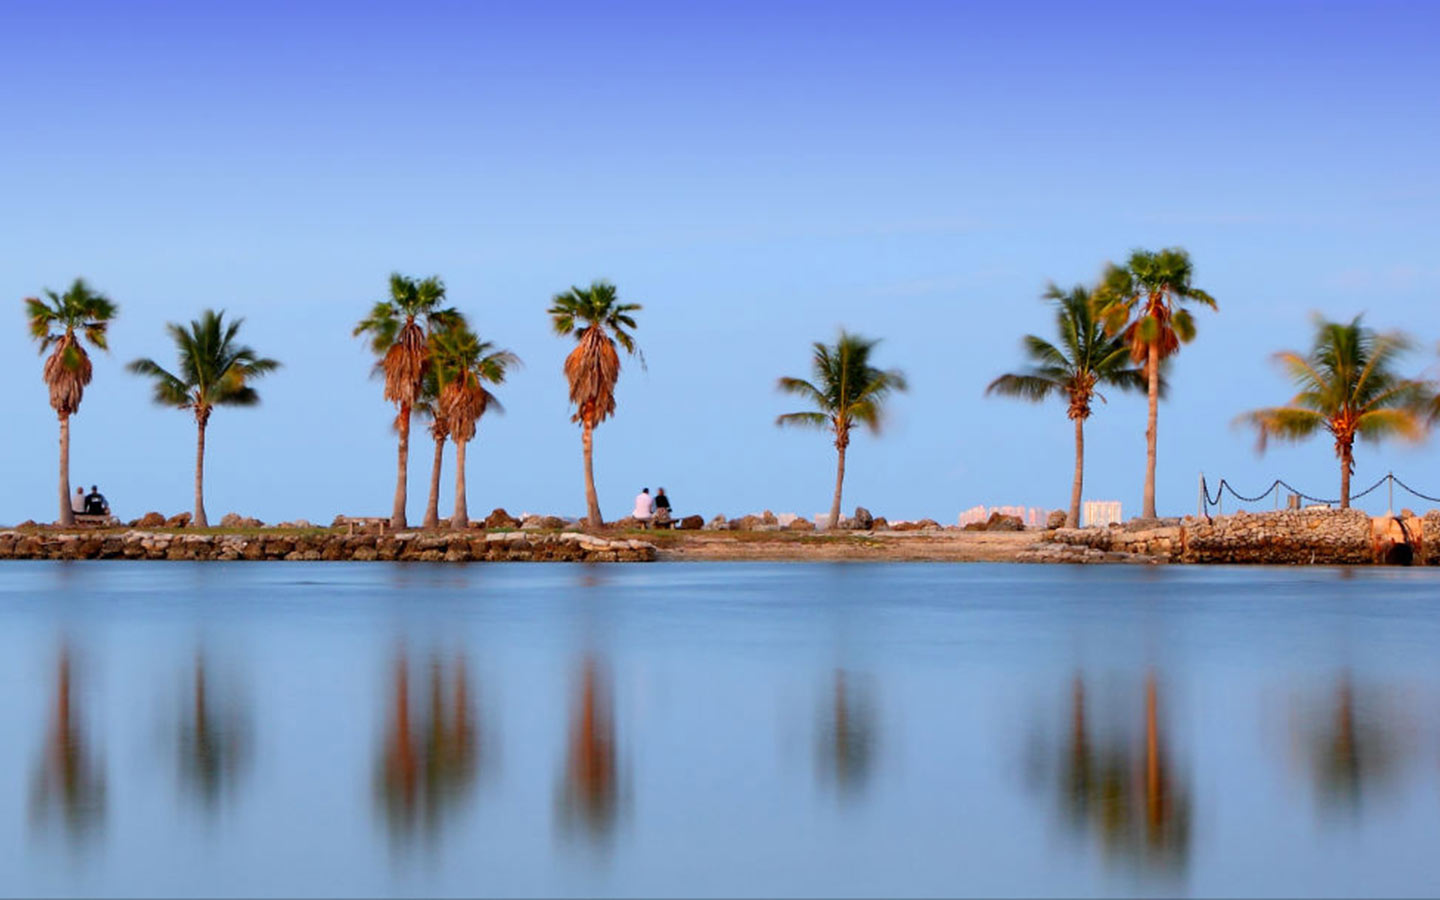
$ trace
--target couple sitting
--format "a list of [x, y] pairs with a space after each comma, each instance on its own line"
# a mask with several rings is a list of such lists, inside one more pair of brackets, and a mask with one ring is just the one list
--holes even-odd
[[633, 516], [643, 527], [649, 527], [652, 523], [659, 527], [671, 527], [671, 505], [663, 487], [658, 488], [656, 496], [652, 498], [646, 486], [636, 498]]
[[71, 503], [72, 512], [76, 514], [94, 516], [104, 516], [110, 513], [108, 503], [96, 486], [92, 485], [90, 494], [86, 495], [82, 486], [77, 488]]

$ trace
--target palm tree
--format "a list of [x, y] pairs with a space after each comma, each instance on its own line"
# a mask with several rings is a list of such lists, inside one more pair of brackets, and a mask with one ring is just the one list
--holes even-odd
[[1243, 415], [1239, 421], [1253, 426], [1259, 431], [1259, 447], [1262, 453], [1271, 436], [1296, 442], [1324, 430], [1333, 436], [1335, 452], [1341, 464], [1341, 508], [1349, 508], [1351, 479], [1354, 469], [1353, 446], [1357, 437], [1375, 442], [1393, 436], [1415, 441], [1423, 437], [1428, 423], [1427, 414], [1435, 396], [1431, 385], [1423, 380], [1402, 378], [1393, 371], [1398, 357], [1412, 347], [1410, 339], [1400, 332], [1378, 333], [1362, 325], [1360, 316], [1347, 323], [1331, 322], [1317, 316], [1315, 341], [1308, 355], [1285, 350], [1274, 357], [1299, 388], [1287, 406], [1259, 409]]
[[777, 383], [781, 391], [803, 397], [811, 401], [816, 410], [783, 414], [776, 418], [777, 426], [801, 426], [818, 428], [832, 432], [838, 455], [836, 482], [828, 526], [833, 530], [839, 523], [846, 455], [852, 428], [857, 424], [865, 424], [874, 434], [880, 431], [884, 403], [890, 392], [907, 390], [906, 378], [900, 370], [880, 370], [870, 365], [870, 354], [878, 342], [842, 331], [833, 347], [820, 342], [813, 343], [812, 367], [815, 382], [784, 376]]
[[637, 349], [631, 330], [637, 327], [631, 314], [643, 308], [640, 304], [620, 303], [615, 286], [603, 280], [592, 282], [588, 288], [572, 287], [568, 292], [555, 295], [548, 310], [555, 332], [562, 336], [576, 334], [577, 345], [566, 358], [564, 370], [569, 386], [569, 400], [577, 408], [571, 420], [581, 424], [588, 522], [593, 528], [603, 524], [593, 477], [593, 429], [615, 412], [614, 392], [620, 371], [620, 360], [616, 347], [617, 342], [629, 355], [636, 355]]
[[481, 340], [468, 328], [462, 326], [449, 329], [437, 335], [434, 348], [437, 382], [440, 386], [437, 412], [449, 429], [449, 435], [456, 445], [455, 501], [451, 522], [452, 529], [467, 529], [469, 525], [466, 491], [466, 447], [474, 436], [479, 419], [491, 408], [500, 413], [504, 410], [484, 385], [503, 383], [508, 369], [520, 364], [519, 358], [510, 351], [497, 349], [493, 343]]
[[50, 404], [58, 415], [60, 434], [59, 481], [60, 503], [59, 524], [66, 526], [74, 524], [69, 481], [69, 418], [78, 411], [85, 387], [92, 379], [92, 366], [81, 339], [98, 349], [107, 350], [107, 327], [118, 311], [118, 307], [106, 297], [94, 291], [79, 277], [62, 296], [48, 289], [43, 292], [47, 300], [26, 297], [25, 302], [31, 337], [40, 343], [39, 353], [54, 348], [44, 364], [43, 377], [49, 388]]
[[213, 409], [218, 406], [255, 406], [260, 398], [250, 382], [280, 368], [279, 361], [258, 356], [253, 349], [235, 341], [244, 318], [237, 318], [226, 324], [223, 313], [206, 309], [198, 320], [192, 320], [187, 328], [175, 323], [166, 324], [176, 346], [178, 358], [178, 374], [170, 372], [148, 357], [135, 360], [127, 367], [131, 373], [153, 378], [153, 399], [156, 404], [192, 411], [197, 427], [193, 525], [199, 528], [208, 527], [203, 498], [203, 478], [206, 428]]
[[440, 307], [446, 295], [443, 282], [435, 276], [419, 280], [392, 273], [389, 283], [390, 297], [375, 304], [369, 316], [358, 323], [353, 332], [354, 336], [369, 335], [371, 350], [379, 359], [374, 370], [384, 378], [384, 397], [398, 406], [397, 430], [399, 435], [396, 486], [391, 524], [395, 529], [406, 527], [407, 475], [411, 413], [422, 391], [424, 377], [429, 361], [429, 334], [464, 320], [455, 309]]
[[1083, 485], [1084, 457], [1084, 423], [1091, 416], [1093, 399], [1106, 400], [1096, 388], [1109, 384], [1123, 390], [1144, 390], [1146, 385], [1145, 371], [1133, 364], [1123, 338], [1106, 334], [1102, 323], [1096, 315], [1091, 292], [1079, 284], [1066, 293], [1052, 283], [1041, 297], [1055, 304], [1058, 345], [1035, 335], [1025, 335], [1022, 344], [1032, 367], [1022, 372], [1002, 375], [988, 385], [985, 391], [1035, 402], [1062, 395], [1068, 402], [1067, 416], [1075, 423], [1075, 467], [1066, 525], [1071, 528], [1078, 527]]
[[1196, 333], [1193, 318], [1183, 304], [1190, 301], [1216, 310], [1216, 301], [1207, 293], [1191, 284], [1193, 266], [1187, 252], [1180, 248], [1169, 248], [1158, 251], [1134, 250], [1125, 267], [1108, 265], [1095, 299], [1109, 334], [1121, 333], [1137, 363], [1143, 363], [1147, 379], [1148, 406], [1147, 429], [1147, 459], [1142, 518], [1156, 518], [1155, 487], [1158, 409], [1162, 362], [1178, 353], [1181, 345], [1192, 341]]
[[[430, 421], [429, 430], [435, 444], [426, 510], [422, 525], [426, 529], [439, 528], [438, 505], [444, 445], [450, 434], [450, 424], [440, 408], [440, 384], [434, 365], [427, 368], [423, 381], [421, 392], [414, 406], [414, 411]], [[432, 337], [431, 353], [433, 358], [436, 351]], [[398, 433], [400, 421], [397, 416], [395, 427]]]

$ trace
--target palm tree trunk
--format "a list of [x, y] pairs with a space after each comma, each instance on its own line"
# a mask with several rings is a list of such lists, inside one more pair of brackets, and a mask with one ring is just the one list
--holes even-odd
[[1150, 519], [1156, 518], [1155, 492], [1156, 485], [1157, 434], [1159, 387], [1159, 344], [1151, 343], [1148, 348], [1147, 366], [1148, 392], [1148, 411], [1146, 436], [1147, 444], [1147, 460], [1144, 486], [1142, 518]]
[[837, 471], [835, 488], [827, 527], [831, 530], [838, 529], [841, 507], [843, 483], [845, 470], [846, 446], [837, 446]]
[[456, 464], [455, 497], [454, 508], [451, 520], [451, 528], [461, 530], [469, 528], [466, 477], [466, 450], [468, 441], [456, 441]]
[[1079, 528], [1080, 510], [1082, 500], [1084, 461], [1084, 419], [1078, 417], [1074, 420], [1075, 434], [1075, 463], [1070, 504], [1065, 527], [1072, 528]]
[[598, 527], [604, 524], [599, 507], [593, 473], [593, 425], [585, 423], [582, 430], [582, 440], [587, 507], [587, 523], [592, 527]]
[[1342, 448], [1341, 457], [1341, 484], [1340, 509], [1350, 509], [1351, 480], [1351, 471], [1353, 463], [1353, 454], [1351, 445], [1347, 444]]
[[410, 428], [411, 408], [409, 404], [402, 404], [398, 421], [398, 445], [397, 480], [390, 526], [395, 529], [402, 529], [406, 527], [408, 447]]
[[205, 447], [206, 422], [197, 422], [197, 437], [196, 460], [194, 483], [194, 509], [192, 526], [198, 528], [208, 528], [208, 522], [205, 512], [203, 498], [203, 475]]
[[68, 414], [61, 414], [59, 418], [59, 482], [60, 504], [59, 524], [63, 526], [72, 526], [74, 522], [74, 515], [71, 505], [69, 475], [69, 455], [70, 439], [69, 418]]
[[443, 459], [444, 436], [435, 439], [435, 449], [433, 458], [427, 507], [422, 527], [426, 529], [434, 529], [438, 527], [438, 500]]

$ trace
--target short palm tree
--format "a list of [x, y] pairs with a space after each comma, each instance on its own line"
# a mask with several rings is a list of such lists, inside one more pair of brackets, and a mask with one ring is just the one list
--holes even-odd
[[211, 413], [218, 406], [253, 406], [259, 404], [259, 396], [251, 382], [279, 368], [281, 364], [275, 360], [261, 357], [251, 348], [237, 342], [237, 335], [244, 321], [241, 317], [225, 323], [224, 313], [206, 309], [198, 320], [191, 320], [188, 328], [175, 323], [167, 324], [167, 330], [175, 343], [178, 357], [177, 371], [173, 373], [149, 358], [134, 359], [127, 367], [131, 373], [152, 378], [154, 403], [192, 412], [197, 428], [193, 526], [200, 528], [208, 527], [203, 498], [203, 482], [206, 430]]
[[1136, 363], [1143, 363], [1147, 379], [1148, 409], [1146, 437], [1147, 455], [1142, 518], [1156, 518], [1155, 495], [1158, 408], [1162, 363], [1179, 352], [1180, 346], [1193, 340], [1195, 333], [1194, 319], [1183, 304], [1193, 302], [1216, 310], [1216, 301], [1206, 292], [1191, 284], [1193, 268], [1188, 252], [1178, 247], [1158, 251], [1134, 250], [1124, 267], [1108, 266], [1097, 291], [1096, 301], [1109, 334], [1122, 334]]
[[636, 326], [632, 313], [643, 309], [640, 304], [620, 303], [614, 285], [602, 280], [593, 282], [588, 288], [573, 287], [568, 292], [555, 295], [548, 310], [555, 332], [562, 336], [575, 335], [578, 343], [565, 360], [564, 370], [569, 386], [569, 400], [577, 408], [571, 419], [581, 425], [588, 524], [595, 528], [603, 524], [593, 477], [593, 430], [613, 413], [616, 405], [614, 393], [620, 370], [620, 360], [616, 344], [632, 355], [638, 352], [632, 333]]
[[781, 377], [778, 382], [779, 390], [808, 399], [815, 410], [783, 414], [776, 419], [776, 425], [811, 427], [829, 431], [833, 436], [838, 455], [836, 481], [828, 527], [834, 530], [839, 524], [846, 456], [852, 428], [857, 424], [867, 426], [873, 434], [880, 431], [884, 403], [892, 391], [906, 391], [908, 382], [899, 370], [881, 370], [870, 365], [871, 352], [879, 342], [842, 331], [835, 345], [814, 342], [812, 357], [813, 382], [791, 377]]
[[1078, 526], [1083, 487], [1084, 457], [1084, 423], [1091, 416], [1094, 399], [1106, 400], [1097, 388], [1110, 385], [1121, 390], [1144, 391], [1146, 384], [1145, 369], [1135, 367], [1124, 339], [1117, 335], [1107, 336], [1102, 322], [1096, 315], [1091, 291], [1078, 284], [1067, 292], [1052, 284], [1041, 297], [1055, 304], [1058, 345], [1035, 335], [1025, 335], [1022, 345], [1032, 367], [1022, 372], [1002, 375], [988, 385], [986, 392], [1037, 402], [1053, 397], [1063, 397], [1068, 403], [1067, 415], [1074, 422], [1075, 464], [1070, 503], [1066, 523], [1071, 529]]
[[69, 418], [78, 411], [84, 392], [92, 377], [92, 365], [83, 343], [106, 351], [108, 323], [117, 315], [118, 307], [103, 295], [94, 291], [81, 279], [77, 278], [63, 295], [46, 289], [44, 298], [26, 298], [25, 303], [31, 337], [40, 343], [40, 354], [53, 347], [43, 366], [43, 377], [48, 386], [50, 403], [59, 418], [60, 440], [59, 477], [60, 507], [59, 524], [68, 526], [74, 523], [69, 484]]
[[368, 335], [372, 351], [379, 358], [375, 371], [384, 378], [384, 397], [398, 406], [398, 444], [397, 481], [391, 520], [392, 528], [406, 527], [407, 482], [409, 438], [412, 411], [422, 392], [424, 375], [429, 362], [429, 334], [464, 320], [456, 310], [440, 306], [445, 298], [445, 284], [436, 276], [419, 280], [392, 273], [389, 284], [390, 298], [376, 303], [367, 317], [357, 324], [353, 332], [355, 336]]
[[440, 385], [438, 412], [449, 428], [449, 435], [456, 447], [455, 503], [451, 521], [452, 529], [469, 528], [466, 471], [466, 447], [475, 435], [479, 420], [489, 410], [500, 412], [504, 409], [485, 386], [503, 383], [508, 370], [520, 364], [519, 358], [510, 351], [497, 349], [493, 343], [480, 340], [469, 328], [459, 327], [446, 330], [437, 336], [434, 353], [437, 380]]
[[1413, 346], [1409, 338], [1400, 332], [1379, 333], [1362, 325], [1361, 316], [1347, 323], [1331, 322], [1317, 317], [1315, 341], [1308, 355], [1285, 350], [1274, 357], [1299, 389], [1286, 406], [1254, 410], [1238, 420], [1257, 428], [1262, 453], [1270, 437], [1298, 441], [1323, 431], [1334, 437], [1334, 448], [1341, 465], [1340, 507], [1349, 508], [1356, 437], [1376, 442], [1392, 436], [1414, 441], [1424, 437], [1435, 393], [1427, 381], [1400, 377], [1395, 371], [1397, 359]]
[[[440, 386], [435, 366], [431, 365], [424, 376], [421, 392], [416, 401], [414, 411], [430, 421], [429, 430], [435, 444], [426, 510], [422, 525], [426, 529], [438, 528], [439, 521], [438, 506], [444, 447], [450, 432], [450, 424], [440, 408]], [[432, 335], [430, 352], [433, 360], [436, 352]], [[398, 431], [400, 426], [398, 416], [394, 427]]]

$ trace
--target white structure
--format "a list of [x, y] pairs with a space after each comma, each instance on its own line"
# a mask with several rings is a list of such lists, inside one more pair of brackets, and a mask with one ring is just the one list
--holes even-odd
[[1103, 527], [1123, 521], [1122, 508], [1120, 501], [1084, 501], [1081, 522], [1082, 527]]
[[957, 524], [962, 527], [969, 524], [986, 522], [994, 513], [1017, 517], [1028, 526], [1043, 528], [1047, 523], [1051, 510], [1042, 507], [1004, 506], [988, 507], [981, 505], [966, 510], [959, 514]]

